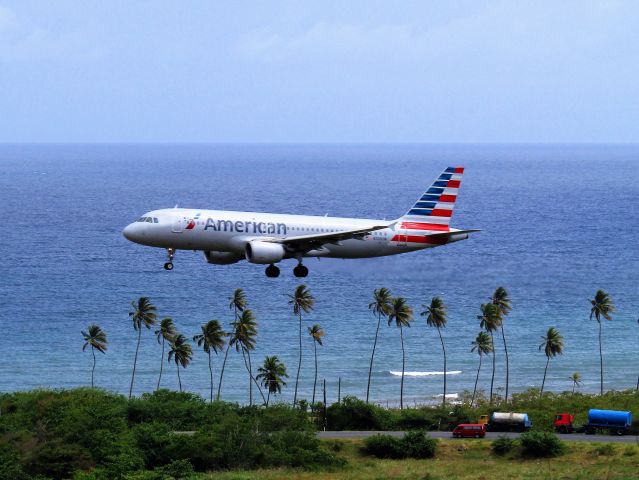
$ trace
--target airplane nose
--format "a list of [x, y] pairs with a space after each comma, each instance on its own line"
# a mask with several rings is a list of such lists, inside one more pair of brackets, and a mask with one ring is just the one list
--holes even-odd
[[132, 223], [126, 226], [122, 232], [124, 237], [129, 240], [133, 242], [138, 242], [141, 238], [141, 230], [140, 225], [136, 223]]

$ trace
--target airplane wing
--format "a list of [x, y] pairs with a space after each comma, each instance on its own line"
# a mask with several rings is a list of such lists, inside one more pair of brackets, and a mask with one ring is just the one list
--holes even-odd
[[341, 241], [356, 238], [361, 238], [369, 234], [373, 231], [385, 229], [393, 226], [396, 222], [383, 225], [373, 225], [367, 228], [334, 232], [330, 232], [279, 238], [262, 239], [260, 240], [275, 243], [280, 243], [298, 249], [309, 249], [318, 248], [327, 243], [337, 244]]

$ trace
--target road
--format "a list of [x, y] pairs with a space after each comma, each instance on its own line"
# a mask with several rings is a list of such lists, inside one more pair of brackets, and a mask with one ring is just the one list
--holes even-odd
[[[563, 434], [558, 435], [562, 440], [571, 441], [596, 442], [631, 443], [635, 443], [639, 445], [639, 437], [632, 435], [621, 436], [599, 435], [589, 435], [577, 433], [571, 434]], [[400, 437], [406, 433], [401, 431], [324, 431], [316, 433], [320, 439], [353, 439], [364, 438], [378, 434], [383, 434]], [[511, 432], [487, 432], [485, 440], [494, 440], [501, 436], [506, 436], [510, 438], [517, 438], [522, 434]], [[434, 438], [452, 439], [451, 432], [432, 431], [427, 433]], [[470, 441], [475, 439], [466, 439]]]

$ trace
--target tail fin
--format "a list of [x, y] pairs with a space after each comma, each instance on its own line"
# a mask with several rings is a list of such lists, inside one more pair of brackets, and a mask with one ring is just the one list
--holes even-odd
[[450, 222], [461, 181], [464, 171], [464, 167], [448, 167], [419, 199], [415, 204], [404, 216], [399, 219], [402, 223], [402, 228], [412, 230], [448, 231]]

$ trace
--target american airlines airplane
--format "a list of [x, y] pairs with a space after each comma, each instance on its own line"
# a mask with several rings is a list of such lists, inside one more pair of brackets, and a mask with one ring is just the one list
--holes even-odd
[[449, 226], [464, 170], [460, 167], [448, 167], [404, 216], [392, 221], [330, 217], [177, 208], [156, 210], [147, 213], [124, 229], [123, 234], [128, 240], [144, 245], [167, 249], [169, 259], [164, 265], [165, 270], [172, 270], [176, 250], [202, 250], [208, 263], [219, 265], [232, 264], [242, 260], [257, 264], [267, 265], [265, 272], [267, 277], [278, 277], [281, 270], [275, 265], [285, 259], [295, 259], [298, 263], [293, 272], [296, 277], [307, 277], [308, 269], [303, 263], [303, 258], [320, 257], [350, 259], [394, 255], [438, 246], [466, 239], [469, 234], [480, 230], [457, 230]]

